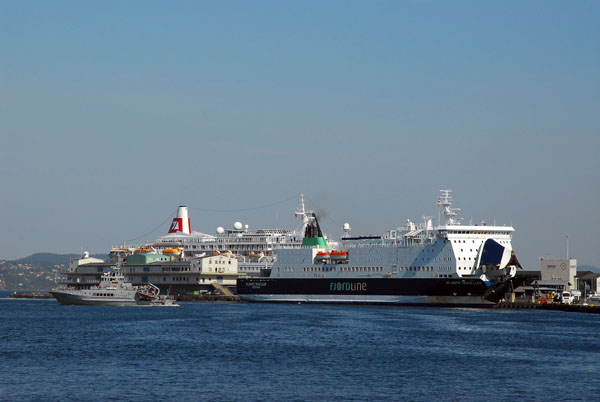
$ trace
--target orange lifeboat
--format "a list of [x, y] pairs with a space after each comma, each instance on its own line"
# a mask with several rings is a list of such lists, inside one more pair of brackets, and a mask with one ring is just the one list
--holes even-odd
[[344, 251], [338, 251], [334, 250], [330, 253], [332, 261], [333, 260], [344, 260], [348, 258], [348, 253]]
[[129, 249], [123, 248], [112, 248], [109, 254], [109, 255], [113, 256], [127, 254], [131, 252]]
[[330, 255], [329, 253], [320, 251], [321, 252], [317, 252], [315, 259], [315, 262], [325, 262], [330, 259]]

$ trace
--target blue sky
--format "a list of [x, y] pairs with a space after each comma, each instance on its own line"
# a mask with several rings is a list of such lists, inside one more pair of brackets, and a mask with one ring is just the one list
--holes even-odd
[[[565, 257], [568, 233], [571, 253], [582, 264], [600, 265], [597, 237], [600, 191], [600, 3], [593, 1], [478, 1], [176, 2], [31, 2], [0, 2], [0, 258], [19, 258], [39, 251], [78, 252], [84, 247], [100, 254], [123, 241], [143, 237], [183, 204], [196, 208], [190, 211], [193, 229], [210, 233], [239, 219], [255, 227], [294, 227], [295, 199], [271, 207], [236, 213], [206, 213], [199, 209], [234, 210], [273, 203], [304, 192], [314, 208], [325, 213], [324, 230], [337, 238], [342, 222], [350, 222], [355, 233], [379, 233], [425, 214], [437, 216], [436, 199], [440, 188], [451, 187], [466, 220], [512, 224], [516, 230], [513, 241], [518, 256], [528, 268], [539, 268], [539, 256]], [[167, 223], [147, 239], [168, 231]]]

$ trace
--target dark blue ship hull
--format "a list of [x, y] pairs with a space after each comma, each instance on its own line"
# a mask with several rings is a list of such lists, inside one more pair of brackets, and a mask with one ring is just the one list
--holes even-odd
[[243, 300], [266, 302], [361, 303], [378, 304], [457, 306], [494, 306], [504, 295], [504, 291], [508, 282], [502, 282], [489, 286], [478, 278], [370, 278], [366, 279], [358, 278], [316, 278], [312, 279], [262, 278], [237, 279], [237, 293]]

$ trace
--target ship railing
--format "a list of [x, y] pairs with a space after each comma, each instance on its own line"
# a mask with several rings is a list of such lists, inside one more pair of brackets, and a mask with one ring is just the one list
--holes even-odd
[[79, 281], [71, 279], [72, 280], [63, 280], [59, 281], [60, 284], [75, 285], [81, 285], [96, 284], [100, 283], [100, 280], [79, 280]]

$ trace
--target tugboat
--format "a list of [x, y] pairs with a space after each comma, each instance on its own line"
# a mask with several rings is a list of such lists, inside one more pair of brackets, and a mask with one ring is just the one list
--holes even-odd
[[62, 288], [53, 289], [50, 293], [56, 298], [58, 302], [64, 305], [89, 305], [112, 306], [178, 306], [172, 297], [160, 295], [160, 290], [154, 285], [146, 286], [143, 288], [134, 287], [131, 283], [126, 281], [124, 276], [120, 272], [119, 268], [114, 267], [113, 270], [104, 273], [99, 284], [88, 289], [60, 289]]

